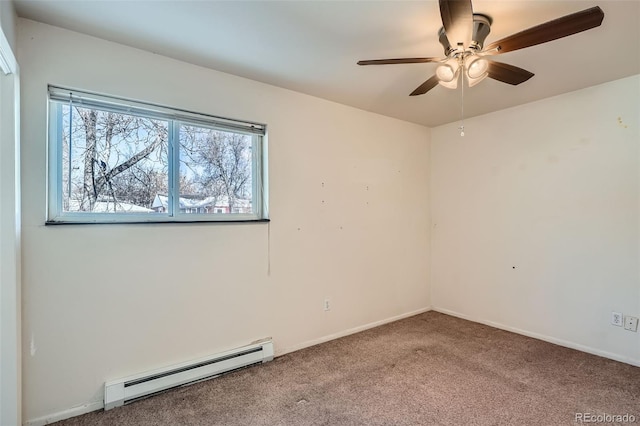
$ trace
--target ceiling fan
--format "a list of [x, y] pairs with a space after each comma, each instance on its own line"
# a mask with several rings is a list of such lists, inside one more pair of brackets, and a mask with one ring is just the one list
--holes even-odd
[[358, 61], [358, 65], [374, 65], [424, 63], [439, 63], [435, 74], [412, 92], [410, 96], [423, 95], [438, 84], [453, 89], [457, 88], [459, 78], [467, 80], [469, 87], [474, 86], [487, 77], [513, 85], [521, 84], [531, 78], [534, 74], [522, 68], [488, 59], [492, 56], [544, 43], [568, 36], [600, 26], [604, 17], [602, 9], [597, 6], [564, 16], [527, 29], [492, 43], [485, 47], [484, 42], [489, 33], [492, 20], [486, 15], [473, 13], [472, 0], [440, 0], [439, 4], [443, 27], [438, 31], [439, 41], [444, 49], [445, 58], [432, 57], [366, 60]]

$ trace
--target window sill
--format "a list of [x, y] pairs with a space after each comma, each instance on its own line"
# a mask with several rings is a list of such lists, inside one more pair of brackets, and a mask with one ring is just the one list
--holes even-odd
[[75, 225], [155, 225], [159, 224], [163, 225], [170, 224], [178, 225], [189, 224], [213, 225], [234, 224], [244, 224], [265, 223], [269, 223], [271, 219], [243, 219], [241, 220], [229, 220], [207, 221], [202, 220], [198, 221], [176, 221], [168, 220], [164, 221], [160, 220], [152, 221], [103, 221], [88, 221], [84, 222], [80, 221], [46, 221], [44, 226]]

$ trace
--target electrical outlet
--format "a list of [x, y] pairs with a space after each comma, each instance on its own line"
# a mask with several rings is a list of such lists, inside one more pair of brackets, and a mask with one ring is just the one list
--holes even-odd
[[324, 304], [324, 311], [329, 311], [331, 309], [330, 304], [330, 299], [326, 298], [325, 297]]
[[635, 332], [637, 331], [638, 323], [638, 319], [637, 317], [625, 316], [624, 319], [624, 329], [630, 331]]
[[617, 326], [623, 326], [623, 314], [618, 312], [612, 312], [611, 315], [611, 324]]

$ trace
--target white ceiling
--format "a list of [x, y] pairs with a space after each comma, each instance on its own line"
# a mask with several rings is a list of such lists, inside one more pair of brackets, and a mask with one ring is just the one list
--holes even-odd
[[[88, 0], [84, 1], [53, 0], [14, 0], [19, 16], [69, 29], [203, 66], [412, 122], [434, 127], [460, 118], [460, 92], [438, 86], [423, 96], [409, 97], [409, 93], [434, 73], [436, 64], [357, 66], [356, 60], [369, 59], [443, 55], [442, 47], [437, 40], [437, 32], [441, 25], [438, 1], [189, 1], [185, 0], [143, 1]], [[489, 15], [493, 20], [492, 30], [485, 44], [552, 19], [598, 5], [604, 10], [605, 18], [601, 27], [545, 44], [501, 55], [495, 59], [535, 72], [535, 77], [517, 87], [488, 79], [465, 92], [464, 109], [467, 118], [640, 73], [640, 1], [576, 1], [475, 0], [473, 4], [474, 12]]]

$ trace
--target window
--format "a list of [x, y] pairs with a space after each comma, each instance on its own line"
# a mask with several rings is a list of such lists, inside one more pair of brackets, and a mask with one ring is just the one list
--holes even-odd
[[238, 121], [49, 86], [49, 150], [48, 221], [85, 223], [128, 222], [234, 221], [267, 219], [265, 181], [264, 140], [266, 125]]

